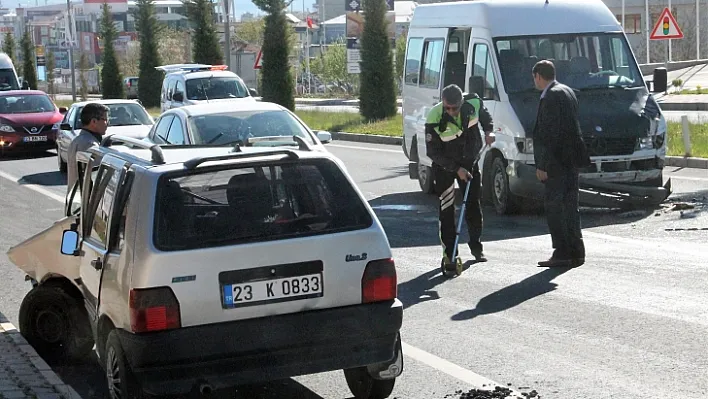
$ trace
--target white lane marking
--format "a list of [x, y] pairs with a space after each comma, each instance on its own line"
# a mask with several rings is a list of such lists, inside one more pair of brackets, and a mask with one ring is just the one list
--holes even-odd
[[512, 395], [520, 398], [523, 397], [520, 393], [506, 386], [497, 383], [489, 379], [439, 357], [403, 342], [402, 343], [402, 348], [404, 356], [408, 356], [452, 377], [458, 379], [479, 389], [492, 390], [497, 386], [508, 388], [512, 391]]
[[356, 146], [339, 145], [333, 144], [325, 144], [326, 147], [333, 147], [350, 149], [359, 150], [364, 150], [382, 152], [398, 153], [403, 154], [403, 150], [397, 150], [383, 149], [366, 147]]
[[42, 194], [46, 196], [62, 203], [65, 203], [65, 198], [44, 188], [39, 185], [35, 184], [24, 184], [20, 183], [20, 179], [13, 176], [5, 172], [0, 171], [0, 176], [17, 184], [23, 187], [25, 187], [38, 193]]

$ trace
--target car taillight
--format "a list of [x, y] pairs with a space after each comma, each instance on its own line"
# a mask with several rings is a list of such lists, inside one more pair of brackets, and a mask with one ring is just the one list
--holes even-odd
[[362, 302], [367, 303], [383, 301], [395, 299], [397, 295], [397, 278], [394, 260], [390, 259], [375, 260], [368, 263], [365, 269], [362, 279]]
[[172, 329], [181, 327], [180, 309], [179, 304], [172, 290], [168, 287], [159, 287], [161, 288], [139, 289], [134, 289], [130, 291], [130, 310], [131, 330], [137, 333], [158, 331]]

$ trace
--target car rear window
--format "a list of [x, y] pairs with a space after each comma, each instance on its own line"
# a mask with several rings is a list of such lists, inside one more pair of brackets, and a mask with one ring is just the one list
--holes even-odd
[[362, 201], [339, 168], [330, 160], [314, 160], [221, 170], [198, 170], [193, 173], [161, 177], [157, 191], [154, 241], [157, 248], [164, 251], [191, 249], [302, 237], [368, 228], [374, 223], [370, 214]]

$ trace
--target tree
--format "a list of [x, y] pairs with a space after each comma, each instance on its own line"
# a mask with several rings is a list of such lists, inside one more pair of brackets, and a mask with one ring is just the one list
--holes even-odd
[[112, 15], [107, 3], [104, 2], [102, 9], [102, 14], [100, 22], [100, 36], [103, 42], [101, 81], [102, 90], [104, 99], [125, 98], [125, 93], [119, 63], [115, 51], [114, 42], [118, 36], [118, 32], [113, 21]]
[[82, 101], [86, 101], [88, 98], [88, 84], [86, 74], [89, 68], [88, 61], [88, 57], [85, 52], [81, 51], [79, 59], [79, 69], [80, 97]]
[[23, 75], [24, 81], [28, 83], [31, 89], [37, 89], [37, 72], [35, 64], [35, 56], [34, 47], [29, 30], [26, 30], [21, 40], [21, 44], [23, 61]]
[[283, 0], [253, 0], [254, 4], [267, 14], [265, 18], [264, 37], [262, 49], [262, 65], [261, 69], [262, 85], [262, 101], [273, 102], [294, 111], [295, 107], [294, 94], [294, 77], [289, 63], [291, 31], [284, 12], [291, 2]]
[[[160, 61], [165, 65], [182, 63], [190, 59], [187, 32], [177, 30], [161, 24], [157, 42], [158, 54], [160, 54]], [[121, 58], [121, 70], [124, 77], [131, 76], [139, 76], [141, 51], [140, 42], [130, 42], [125, 54]]]
[[156, 107], [160, 105], [160, 97], [163, 77], [163, 73], [155, 68], [161, 65], [161, 59], [158, 50], [157, 38], [161, 30], [161, 26], [157, 19], [153, 0], [136, 0], [137, 9], [134, 15], [140, 42], [140, 53], [138, 97], [145, 107]]
[[404, 70], [405, 62], [405, 55], [407, 40], [407, 31], [406, 31], [396, 39], [395, 46], [395, 68], [396, 74], [395, 81], [397, 82], [398, 86], [397, 92], [400, 93], [403, 83]]
[[247, 43], [252, 44], [259, 46], [262, 46], [263, 42], [263, 38], [264, 30], [265, 26], [263, 18], [242, 22], [236, 29], [235, 33], [237, 38]]
[[46, 76], [48, 84], [48, 94], [53, 98], [55, 98], [55, 79], [54, 70], [56, 66], [55, 56], [53, 51], [48, 51], [46, 59]]
[[362, 4], [365, 14], [364, 25], [361, 38], [360, 87], [360, 98], [359, 102], [360, 112], [363, 117], [370, 121], [378, 120], [397, 115], [396, 93], [393, 74], [394, 70], [388, 27], [388, 22], [386, 18], [387, 8], [385, 0], [363, 0]]
[[13, 35], [9, 30], [6, 34], [3, 42], [2, 51], [7, 54], [14, 64], [17, 62], [16, 53], [16, 43]]
[[213, 3], [209, 0], [183, 0], [183, 2], [187, 16], [193, 25], [193, 34], [192, 34], [194, 61], [195, 63], [212, 64], [223, 64], [224, 56], [217, 37], [214, 16]]

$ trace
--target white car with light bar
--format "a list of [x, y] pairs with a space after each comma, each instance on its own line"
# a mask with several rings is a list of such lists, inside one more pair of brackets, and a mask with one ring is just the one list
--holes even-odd
[[225, 145], [256, 146], [298, 146], [298, 142], [292, 138], [296, 135], [301, 137], [317, 150], [327, 151], [322, 143], [330, 142], [332, 138], [331, 133], [324, 131], [313, 131], [295, 114], [278, 103], [258, 102], [221, 103], [193, 105], [171, 109], [161, 114], [145, 139], [149, 141], [163, 146], [168, 145], [210, 146]]
[[247, 101], [252, 102], [256, 101], [257, 91], [252, 88], [248, 88], [238, 75], [228, 70], [226, 65], [193, 64], [173, 64], [155, 67], [157, 69], [166, 73], [162, 86], [161, 95], [161, 112], [174, 108], [205, 103], [212, 103], [238, 101]]
[[294, 135], [299, 147], [162, 146], [135, 138], [112, 136], [77, 156], [77, 170], [89, 171], [68, 192], [63, 218], [50, 227], [9, 249], [8, 258], [25, 273], [32, 286], [19, 308], [20, 332], [42, 356], [83, 361], [95, 351], [106, 372], [110, 398], [204, 394], [231, 387], [341, 369], [355, 399], [388, 398], [403, 367], [400, 331], [404, 307], [397, 297], [397, 273], [389, 243], [383, 227], [342, 163], [329, 152], [314, 150], [307, 139]]

